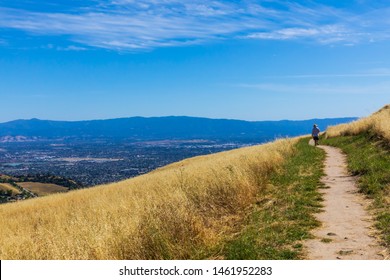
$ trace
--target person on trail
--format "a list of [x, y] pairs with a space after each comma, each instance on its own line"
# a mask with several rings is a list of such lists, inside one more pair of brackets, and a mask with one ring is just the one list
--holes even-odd
[[312, 136], [316, 147], [318, 145], [319, 137], [320, 130], [316, 124], [314, 124], [313, 127], [312, 132]]

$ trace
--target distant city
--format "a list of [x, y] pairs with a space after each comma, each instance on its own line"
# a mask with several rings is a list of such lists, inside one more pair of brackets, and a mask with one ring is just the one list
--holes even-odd
[[75, 140], [71, 142], [48, 141], [12, 142], [0, 143], [0, 174], [5, 174], [13, 176], [32, 175], [43, 174], [61, 176], [73, 180], [86, 187], [118, 181], [146, 173], [159, 167], [190, 157], [208, 154], [255, 144], [255, 143], [213, 141], [207, 140], [188, 140], [128, 142], [123, 140], [101, 140], [89, 141]]

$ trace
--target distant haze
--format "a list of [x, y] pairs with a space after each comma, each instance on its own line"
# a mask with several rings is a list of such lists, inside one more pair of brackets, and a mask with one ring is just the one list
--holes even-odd
[[0, 124], [0, 139], [2, 142], [25, 141], [30, 141], [46, 139], [69, 139], [73, 138], [82, 139], [95, 139], [100, 138], [139, 140], [186, 139], [212, 139], [235, 140], [244, 140], [260, 142], [268, 141], [276, 138], [309, 134], [314, 123], [318, 124], [321, 130], [325, 130], [328, 126], [352, 121], [357, 118], [347, 118], [315, 119], [299, 121], [291, 121], [287, 120], [279, 121], [263, 121], [253, 122], [237, 120], [215, 119], [188, 117], [155, 117], [151, 118], [135, 117], [130, 118], [126, 118], [103, 120], [81, 121], [72, 122], [66, 121], [54, 121], [33, 119], [29, 120], [17, 120]]

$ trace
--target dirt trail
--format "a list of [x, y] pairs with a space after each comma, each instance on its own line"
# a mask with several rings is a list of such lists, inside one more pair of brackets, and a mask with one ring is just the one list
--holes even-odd
[[327, 146], [317, 146], [323, 149], [328, 154], [325, 163], [325, 175], [321, 181], [327, 186], [322, 190], [324, 201], [324, 211], [316, 215], [317, 219], [323, 223], [321, 227], [312, 232], [316, 239], [306, 241], [307, 259], [318, 260], [346, 259], [353, 260], [375, 260], [384, 259], [383, 254], [386, 250], [379, 246], [376, 239], [373, 237], [374, 231], [372, 218], [365, 209], [369, 203], [358, 192], [354, 177], [348, 175], [346, 164], [346, 158], [340, 149]]

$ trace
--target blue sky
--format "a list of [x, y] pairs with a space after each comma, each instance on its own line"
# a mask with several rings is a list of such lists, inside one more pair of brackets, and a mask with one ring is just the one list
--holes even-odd
[[348, 0], [342, 1], [288, 1], [152, 0], [64, 0], [60, 1], [0, 0], [0, 98], [1, 102], [0, 121], [35, 118], [61, 120], [105, 119], [118, 117], [179, 115], [250, 120], [302, 119], [368, 115], [390, 102], [390, 3], [383, 1]]

